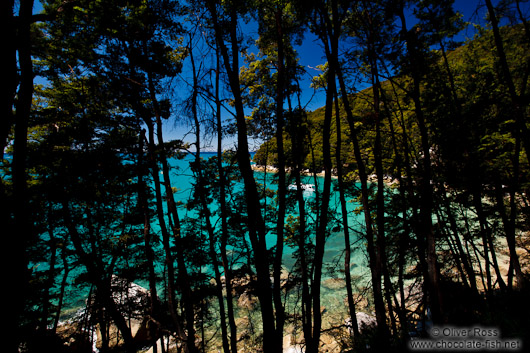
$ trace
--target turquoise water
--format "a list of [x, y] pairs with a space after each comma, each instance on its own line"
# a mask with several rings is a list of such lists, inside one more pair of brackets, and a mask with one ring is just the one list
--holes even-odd
[[[323, 283], [330, 278], [342, 278], [343, 274], [339, 271], [343, 269], [344, 236], [341, 227], [337, 227], [341, 222], [340, 202], [338, 192], [333, 191], [330, 204], [333, 217], [330, 229], [336, 227], [327, 240], [325, 248], [324, 265], [324, 271], [334, 266], [339, 272], [324, 272]], [[177, 189], [174, 195], [176, 201], [182, 203], [179, 209], [179, 215], [183, 223], [184, 231], [188, 225], [186, 219], [198, 217], [196, 212], [187, 210], [184, 206], [193, 195], [193, 174], [189, 163], [195, 159], [195, 155], [189, 154], [182, 159], [169, 159], [171, 169], [170, 176], [172, 186]], [[328, 308], [334, 307], [338, 310], [344, 309], [345, 288], [330, 289], [324, 285], [322, 289], [322, 304]], [[358, 240], [358, 235], [350, 231], [350, 238], [352, 242], [352, 275], [361, 276], [366, 270], [366, 264], [365, 257], [362, 251], [355, 251], [355, 247], [362, 248], [362, 244]], [[83, 307], [89, 289], [72, 286], [68, 288], [67, 298], [68, 296], [67, 308], [72, 309]], [[362, 230], [362, 216], [354, 212], [359, 205], [355, 202], [348, 202], [348, 210], [350, 227], [358, 230]], [[274, 174], [255, 171], [255, 176], [257, 181], [272, 190], [276, 190], [278, 186], [273, 182]], [[284, 250], [284, 267], [287, 271], [291, 270], [296, 260], [292, 255], [296, 249], [286, 246]], [[276, 235], [270, 232], [266, 239], [268, 249], [276, 244]], [[316, 193], [309, 190], [304, 192], [304, 196], [308, 202], [314, 199]], [[322, 190], [324, 178], [318, 177], [315, 189]], [[154, 220], [152, 226], [152, 231], [158, 233], [160, 229], [158, 221]], [[314, 184], [313, 176], [308, 176], [302, 181], [307, 184]], [[216, 155], [216, 153], [206, 152], [200, 155], [205, 159]], [[213, 275], [213, 270], [207, 266], [203, 266], [202, 271]], [[164, 271], [162, 259], [158, 259], [159, 270]], [[217, 217], [213, 215], [211, 219], [212, 224], [219, 224]], [[217, 204], [210, 204], [211, 211], [216, 210]], [[243, 188], [242, 183], [236, 183], [235, 188]], [[148, 283], [137, 282], [146, 288]], [[265, 202], [269, 203], [273, 202], [272, 198], [268, 198]], [[78, 273], [72, 272], [71, 278], [75, 277]], [[315, 215], [309, 215], [309, 221]]]

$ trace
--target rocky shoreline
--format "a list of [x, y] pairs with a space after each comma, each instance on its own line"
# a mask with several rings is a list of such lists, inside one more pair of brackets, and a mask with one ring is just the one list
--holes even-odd
[[[267, 173], [278, 173], [278, 168], [270, 165], [260, 165], [254, 164], [250, 167], [255, 171]], [[383, 178], [386, 185], [389, 186], [398, 185], [398, 180], [386, 174]], [[368, 182], [373, 183], [377, 182], [377, 174], [372, 174], [367, 177]], [[301, 171], [301, 174], [305, 176], [311, 176], [314, 174], [307, 169]], [[325, 169], [320, 172], [316, 173], [316, 177], [325, 177]], [[331, 177], [335, 179], [338, 178], [336, 169], [333, 169]], [[285, 170], [289, 173], [290, 169]], [[358, 179], [357, 182], [361, 182]]]
[[[254, 164], [250, 167], [255, 171], [267, 173], [278, 173], [278, 168], [273, 166], [267, 165], [268, 166]], [[306, 169], [301, 172], [301, 174], [305, 176], [310, 176], [314, 174], [307, 169]], [[324, 170], [320, 171], [322, 172], [316, 173], [316, 176], [320, 177], [324, 177], [325, 176], [325, 172]], [[332, 178], [337, 178], [337, 174], [332, 172]], [[288, 173], [292, 171], [288, 168], [286, 171], [287, 171]]]

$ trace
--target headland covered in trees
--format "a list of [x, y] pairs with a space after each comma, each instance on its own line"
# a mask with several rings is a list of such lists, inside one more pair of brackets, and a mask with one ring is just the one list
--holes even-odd
[[[529, 122], [530, 31], [528, 3], [520, 0], [477, 1], [469, 19], [459, 14], [458, 2], [429, 0], [327, 1], [137, 1], [41, 0], [42, 12], [33, 14], [34, 1], [2, 2], [7, 41], [1, 134], [0, 224], [5, 226], [4, 258], [9, 259], [7, 283], [8, 323], [6, 349], [10, 352], [246, 352], [400, 352], [432, 347], [443, 340], [453, 348], [528, 349], [530, 293]], [[323, 65], [310, 67], [301, 55], [318, 55]], [[306, 106], [318, 95], [323, 106], [311, 112]], [[274, 174], [256, 171], [260, 165], [274, 167]], [[311, 54], [303, 50], [309, 40], [315, 45]]]

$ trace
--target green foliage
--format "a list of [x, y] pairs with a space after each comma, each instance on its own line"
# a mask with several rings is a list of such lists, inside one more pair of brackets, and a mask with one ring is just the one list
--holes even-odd
[[[514, 149], [514, 141], [510, 133], [515, 123], [510, 117], [511, 107], [506, 105], [506, 89], [496, 75], [497, 71], [491, 32], [485, 32], [484, 35], [448, 53], [448, 59], [457, 89], [459, 112], [455, 112], [446, 73], [440, 51], [435, 51], [431, 54], [438, 59], [438, 63], [431, 67], [431, 73], [425, 84], [424, 98], [431, 117], [429, 123], [433, 128], [432, 137], [437, 149], [443, 154], [448, 167], [455, 163], [462, 163], [462, 168], [467, 164], [470, 170], [477, 171], [467, 163], [482, 161], [502, 173], [508, 170]], [[418, 133], [415, 126], [413, 111], [407, 96], [401, 93], [400, 87], [407, 87], [408, 77], [399, 77], [382, 83], [383, 94], [389, 109], [385, 114], [389, 114], [399, 139], [397, 147], [402, 149], [403, 143], [400, 132], [404, 128], [413, 145], [419, 146]], [[372, 94], [371, 88], [367, 88], [351, 96], [352, 109], [356, 115], [356, 126], [358, 127], [369, 171], [373, 168], [372, 146], [375, 137], [374, 124], [370, 103]], [[316, 171], [322, 170], [322, 161], [321, 148], [324, 107], [307, 114], [307, 124], [309, 131], [304, 139], [312, 149], [305, 152], [305, 168]], [[505, 28], [503, 35], [506, 39], [511, 67], [517, 80], [524, 79], [525, 62], [529, 61], [522, 25], [511, 29]], [[384, 162], [389, 175], [395, 175], [395, 153], [389, 125], [389, 120], [385, 119], [383, 129]], [[259, 165], [276, 165], [275, 138], [273, 137], [259, 147], [254, 160]], [[349, 140], [345, 138], [342, 146], [344, 163], [349, 166], [355, 165]], [[345, 114], [341, 109], [342, 128], [345, 136], [349, 134]], [[336, 131], [333, 125], [330, 138], [333, 156], [335, 151]], [[420, 155], [416, 153], [409, 157], [414, 161], [420, 160]], [[471, 148], [476, 148], [480, 155], [471, 156]], [[522, 87], [524, 82], [518, 81], [517, 87]], [[448, 176], [456, 176], [454, 169]], [[525, 158], [524, 153], [520, 155], [522, 162]], [[290, 141], [287, 134], [285, 140]]]

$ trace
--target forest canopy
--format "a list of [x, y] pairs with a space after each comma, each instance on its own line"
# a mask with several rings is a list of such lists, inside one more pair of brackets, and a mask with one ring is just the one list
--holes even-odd
[[530, 105], [530, 34], [528, 1], [513, 0], [465, 2], [461, 2], [432, 0], [320, 1], [112, 0], [6, 0], [1, 5], [6, 38], [0, 133], [0, 214], [3, 230], [9, 329], [6, 333], [8, 352], [251, 352], [398, 352], [418, 349], [413, 343], [435, 343], [437, 328], [490, 329], [503, 347], [520, 348], [529, 346], [530, 242]]

